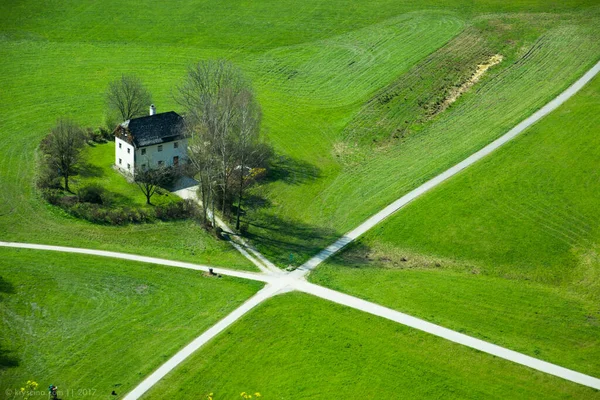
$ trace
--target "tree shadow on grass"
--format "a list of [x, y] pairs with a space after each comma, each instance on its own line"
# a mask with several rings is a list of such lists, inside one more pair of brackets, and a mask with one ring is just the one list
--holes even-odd
[[87, 163], [82, 165], [78, 168], [77, 174], [81, 177], [90, 178], [95, 178], [104, 176], [104, 169], [99, 166], [93, 164]]
[[4, 348], [0, 347], [0, 371], [5, 369], [18, 367], [19, 365], [19, 361], [17, 357], [11, 351], [3, 349]]
[[245, 236], [263, 253], [281, 267], [290, 265], [299, 266], [342, 235], [330, 228], [311, 225], [298, 221], [277, 216], [262, 213], [258, 215], [254, 214], [251, 218], [241, 220], [248, 226]]
[[266, 182], [270, 182], [281, 181], [287, 184], [294, 185], [298, 185], [313, 181], [321, 177], [321, 170], [317, 167], [301, 159], [297, 159], [282, 155], [277, 157], [272, 161], [269, 172], [265, 179]]
[[[117, 192], [107, 190], [107, 204], [104, 206], [111, 207], [116, 206], [133, 207], [137, 207], [137, 204], [134, 199], [130, 198], [130, 197]], [[140, 190], [140, 197], [144, 197]]]
[[[8, 281], [1, 276], [0, 277], [0, 293], [13, 294], [15, 293], [15, 290], [13, 284]], [[0, 297], [1, 300], [3, 298], [1, 297]]]
[[[303, 222], [275, 215], [272, 202], [261, 194], [261, 187], [259, 186], [245, 195], [241, 212], [241, 221], [244, 228], [244, 235], [247, 239], [276, 264], [283, 268], [289, 265], [298, 266], [342, 235], [330, 228], [310, 225]], [[314, 181], [321, 177], [321, 169], [303, 160], [283, 155], [274, 157], [271, 162], [269, 172], [262, 181], [266, 184], [274, 182], [282, 182], [289, 185], [300, 185]], [[237, 209], [234, 204], [232, 215], [236, 214]]]
[[264, 197], [254, 193], [255, 194], [247, 194], [244, 200], [242, 209], [246, 209], [250, 211], [255, 211], [268, 208], [272, 206], [272, 202], [268, 199]]
[[[0, 371], [7, 368], [13, 368], [19, 366], [19, 361], [16, 356], [13, 355], [13, 352], [5, 349], [0, 345]], [[2, 301], [4, 297], [3, 294], [15, 294], [15, 289], [13, 284], [6, 280], [4, 277], [0, 276], [0, 301]]]

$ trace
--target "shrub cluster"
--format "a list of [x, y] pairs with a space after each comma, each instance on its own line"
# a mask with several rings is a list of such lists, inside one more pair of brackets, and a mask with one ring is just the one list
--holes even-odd
[[85, 135], [88, 142], [103, 143], [114, 140], [114, 137], [110, 130], [103, 127], [100, 127], [96, 129], [89, 127], [85, 129]]
[[156, 206], [154, 210], [156, 218], [163, 221], [177, 220], [191, 218], [197, 218], [199, 215], [198, 205], [189, 199], [185, 200], [180, 202], [170, 203], [163, 205]]
[[78, 202], [68, 210], [71, 214], [79, 218], [87, 220], [96, 223], [112, 225], [124, 225], [130, 223], [140, 223], [149, 222], [153, 219], [150, 213], [145, 210], [141, 209], [125, 207], [118, 207], [110, 208], [104, 207], [98, 204]]
[[79, 190], [77, 195], [66, 195], [64, 191], [54, 188], [43, 188], [41, 192], [43, 197], [51, 204], [59, 207], [74, 216], [94, 223], [110, 225], [124, 225], [132, 223], [145, 223], [157, 220], [166, 221], [179, 220], [191, 218], [197, 218], [199, 214], [198, 207], [192, 200], [188, 200], [160, 205], [150, 209], [131, 207], [111, 207], [112, 202], [108, 192], [98, 185], [90, 185]]

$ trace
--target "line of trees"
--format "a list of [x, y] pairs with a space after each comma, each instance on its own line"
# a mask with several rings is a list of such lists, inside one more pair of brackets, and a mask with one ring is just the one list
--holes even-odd
[[271, 148], [262, 141], [260, 136], [261, 110], [250, 83], [236, 67], [224, 60], [210, 60], [200, 62], [190, 67], [182, 84], [177, 87], [176, 100], [185, 110], [185, 127], [188, 138], [188, 155], [193, 174], [199, 181], [199, 195], [204, 206], [203, 217], [205, 224], [209, 217], [208, 209], [212, 210], [212, 216], [217, 207], [225, 217], [229, 214], [234, 202], [237, 202], [236, 219], [236, 229], [240, 228], [241, 207], [245, 191], [255, 175], [251, 172], [266, 168], [272, 153]]

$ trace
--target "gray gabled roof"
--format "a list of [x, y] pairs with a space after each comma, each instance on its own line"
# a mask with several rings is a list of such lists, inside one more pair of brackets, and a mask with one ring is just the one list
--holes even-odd
[[183, 138], [183, 118], [175, 112], [172, 111], [168, 112], [131, 119], [121, 124], [121, 126], [126, 129], [131, 136], [134, 145], [139, 148], [151, 145], [169, 142]]

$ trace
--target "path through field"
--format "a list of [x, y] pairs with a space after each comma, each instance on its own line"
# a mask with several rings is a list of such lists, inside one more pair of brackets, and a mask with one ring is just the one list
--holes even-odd
[[[391, 309], [333, 290], [309, 283], [305, 279], [306, 275], [325, 260], [410, 202], [491, 153], [512, 139], [558, 107], [575, 94], [600, 71], [600, 61], [593, 68], [560, 95], [504, 135], [467, 158], [394, 202], [336, 241], [292, 273], [284, 273], [278, 269], [260, 253], [243, 241], [231, 242], [234, 246], [261, 269], [262, 274], [215, 268], [215, 273], [265, 282], [265, 287], [242, 305], [197, 338], [171, 358], [130, 392], [124, 399], [138, 399], [178, 365], [198, 349], [262, 302], [279, 293], [295, 290], [310, 294], [408, 326], [516, 363], [580, 384], [600, 390], [600, 379], [571, 370], [510, 350], [451, 330]], [[66, 247], [4, 242], [0, 242], [0, 247], [11, 247], [53, 251], [71, 252], [124, 259], [204, 271], [208, 271], [208, 266], [122, 253]], [[196, 198], [190, 190], [178, 193], [184, 197]]]

